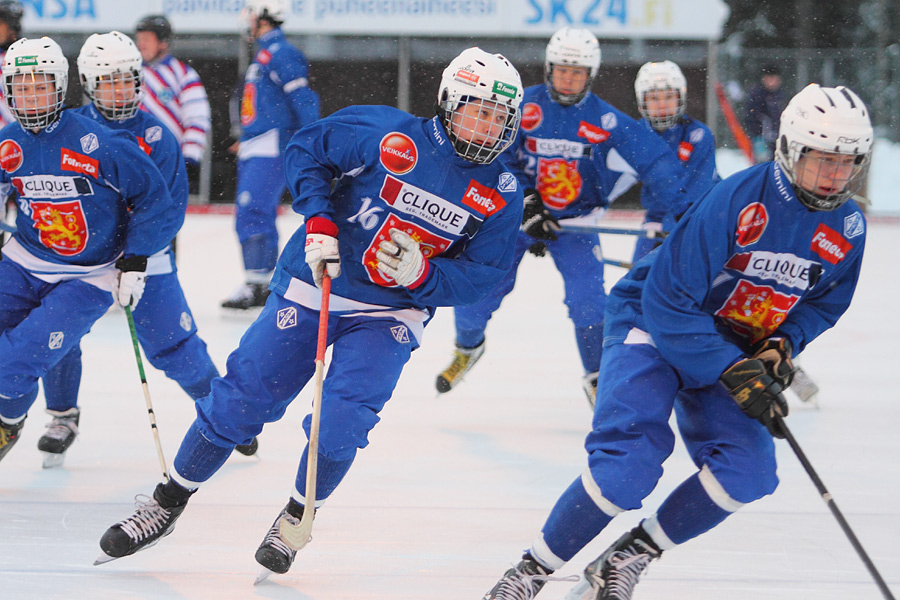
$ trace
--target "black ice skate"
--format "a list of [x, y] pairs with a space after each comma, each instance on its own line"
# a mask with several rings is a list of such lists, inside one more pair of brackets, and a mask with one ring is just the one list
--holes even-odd
[[151, 499], [143, 494], [136, 497], [136, 510], [133, 515], [110, 527], [103, 535], [100, 541], [101, 553], [93, 565], [102, 564], [118, 558], [130, 555], [153, 546], [161, 539], [172, 532], [176, 521], [186, 506], [187, 500], [174, 505], [165, 495], [163, 490], [164, 484], [158, 484]]
[[248, 444], [240, 444], [235, 446], [235, 451], [245, 456], [251, 456], [255, 455], [259, 447], [258, 438], [254, 437]]
[[[522, 560], [515, 566], [507, 570], [494, 587], [484, 596], [482, 600], [533, 600], [548, 580], [557, 578], [550, 578], [551, 571], [545, 568], [533, 559], [530, 554], [526, 553]], [[559, 580], [566, 580], [566, 577]]]
[[71, 408], [65, 411], [46, 410], [53, 418], [47, 425], [47, 430], [38, 442], [38, 448], [44, 455], [43, 468], [51, 468], [60, 466], [64, 463], [65, 453], [74, 442], [78, 433], [78, 428], [80, 413], [79, 408]]
[[662, 552], [643, 529], [639, 526], [621, 537], [599, 557], [588, 565], [584, 572], [584, 578], [570, 591], [564, 600], [631, 600], [634, 588], [640, 577], [651, 562], [661, 556]]
[[255, 553], [255, 560], [262, 566], [255, 582], [259, 583], [273, 573], [284, 574], [289, 570], [296, 556], [297, 551], [289, 546], [282, 536], [281, 531], [282, 522], [287, 522], [295, 527], [299, 525], [305, 508], [295, 501], [291, 499], [275, 520]]
[[0, 461], [8, 453], [18, 440], [20, 436], [20, 432], [24, 425], [24, 419], [15, 424], [8, 424], [0, 420]]
[[451, 363], [436, 379], [436, 387], [439, 394], [448, 392], [459, 383], [461, 382], [464, 375], [473, 367], [483, 354], [485, 348], [485, 344], [483, 341], [480, 345], [474, 348], [464, 348], [457, 346]]
[[232, 295], [221, 303], [221, 308], [234, 312], [246, 312], [264, 306], [269, 295], [269, 291], [266, 284], [258, 283], [248, 283], [242, 285], [234, 291]]

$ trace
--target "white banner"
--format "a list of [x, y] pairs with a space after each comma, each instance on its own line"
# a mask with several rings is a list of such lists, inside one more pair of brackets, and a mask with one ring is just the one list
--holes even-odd
[[[712, 39], [719, 36], [729, 12], [723, 0], [289, 0], [290, 12], [283, 28], [290, 33], [354, 35], [463, 36], [510, 37], [525, 36], [547, 37], [560, 27], [588, 28], [600, 38]], [[27, 35], [61, 32], [93, 33], [117, 29], [130, 34], [137, 20], [148, 13], [163, 13], [171, 20], [176, 33], [232, 33], [239, 30], [238, 19], [244, 0], [23, 0], [25, 7], [24, 29]]]

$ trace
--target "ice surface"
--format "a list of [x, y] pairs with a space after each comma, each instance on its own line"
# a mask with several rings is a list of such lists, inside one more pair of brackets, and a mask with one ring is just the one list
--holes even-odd
[[[263, 431], [258, 459], [235, 455], [195, 496], [173, 534], [148, 551], [100, 566], [92, 566], [103, 530], [131, 513], [135, 494], [150, 494], [161, 475], [123, 312], [111, 311], [84, 340], [81, 433], [61, 469], [43, 471], [36, 443], [48, 418], [39, 397], [17, 446], [0, 465], [0, 597], [4, 599], [119, 599], [478, 600], [532, 541], [557, 497], [585, 466], [582, 442], [590, 422], [572, 328], [562, 303], [562, 282], [550, 259], [528, 256], [520, 271], [519, 283], [488, 327], [486, 354], [464, 383], [438, 399], [433, 379], [452, 357], [452, 311], [443, 308], [427, 330], [423, 347], [413, 355], [365, 450], [317, 518], [311, 544], [301, 551], [291, 572], [252, 586], [257, 570], [252, 554], [288, 497], [305, 438], [299, 426], [313, 395], [307, 388], [280, 421]], [[854, 304], [838, 326], [809, 347], [801, 363], [821, 387], [819, 411], [793, 400], [789, 425], [888, 583], [900, 594], [900, 394], [898, 361], [900, 274], [896, 261], [900, 223], [872, 221], [863, 273]], [[652, 566], [636, 590], [636, 600], [830, 600], [881, 597], [866, 570], [787, 445], [778, 442], [781, 485], [774, 495], [742, 509], [713, 531], [670, 552]], [[238, 248], [230, 216], [189, 215], [178, 242], [180, 276], [201, 331], [220, 369], [250, 321], [222, 317], [217, 305], [240, 281]], [[147, 376], [167, 459], [171, 461], [194, 413], [190, 401], [177, 385], [150, 367]], [[642, 510], [621, 516], [559, 574], [575, 574], [611, 542], [653, 509], [693, 469], [680, 444], [666, 466], [665, 476]], [[630, 258], [632, 238], [603, 236], [604, 251], [613, 258]], [[539, 598], [562, 599], [571, 584], [549, 583]], [[299, 221], [290, 215], [279, 222], [284, 234], [291, 232]], [[609, 267], [608, 278], [614, 281], [623, 271]]]

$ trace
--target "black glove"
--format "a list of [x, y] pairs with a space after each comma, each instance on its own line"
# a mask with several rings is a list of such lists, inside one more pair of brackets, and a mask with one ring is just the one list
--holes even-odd
[[783, 439], [784, 435], [776, 421], [776, 416], [788, 416], [788, 406], [781, 393], [782, 387], [772, 376], [763, 360], [756, 358], [747, 358], [737, 362], [727, 369], [720, 377], [721, 382], [746, 415], [761, 422], [773, 436]]
[[547, 251], [547, 247], [544, 243], [539, 241], [540, 242], [535, 242], [528, 248], [528, 252], [537, 257], [541, 257], [545, 256]]
[[765, 365], [770, 376], [784, 389], [789, 388], [795, 369], [791, 361], [792, 347], [790, 342], [787, 338], [773, 337], [764, 340], [755, 347], [753, 357], [762, 361]]
[[524, 208], [522, 230], [535, 239], [542, 240], [553, 241], [557, 239], [556, 233], [561, 229], [557, 220], [546, 208], [538, 192], [534, 189], [529, 188], [525, 190], [524, 201]]

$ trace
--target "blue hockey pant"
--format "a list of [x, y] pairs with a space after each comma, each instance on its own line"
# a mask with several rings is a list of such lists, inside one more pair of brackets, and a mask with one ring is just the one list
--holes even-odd
[[[602, 351], [602, 325], [606, 301], [602, 256], [598, 236], [593, 234], [560, 233], [557, 240], [545, 242], [556, 267], [564, 280], [565, 300], [569, 317], [575, 326], [577, 343], [585, 372], [597, 372]], [[514, 264], [507, 274], [486, 298], [473, 304], [454, 307], [457, 343], [464, 347], [474, 347], [481, 343], [488, 322], [503, 300], [514, 288], [520, 262], [530, 246], [537, 240], [520, 231], [516, 241]], [[539, 323], [527, 324], [539, 330]]]
[[286, 189], [286, 183], [283, 165], [283, 158], [279, 157], [255, 157], [239, 160], [237, 170], [236, 209], [236, 231], [242, 247], [245, 270], [267, 272], [274, 270], [278, 254], [278, 234], [276, 226], [277, 209], [281, 198]]
[[37, 279], [13, 261], [3, 259], [0, 263], [0, 366], [0, 415], [8, 419], [16, 419], [25, 415], [37, 396], [38, 380], [78, 344], [80, 339], [107, 310], [113, 301], [111, 293], [78, 279], [72, 279], [53, 284]]
[[[133, 313], [138, 340], [150, 364], [163, 371], [171, 379], [176, 381], [194, 400], [209, 394], [212, 379], [218, 376], [218, 371], [209, 355], [206, 344], [197, 334], [197, 328], [177, 276], [176, 272], [147, 276], [144, 293]], [[81, 349], [77, 346], [43, 377], [44, 389], [48, 410], [64, 411], [76, 406], [81, 373]]]
[[[211, 395], [197, 401], [197, 419], [182, 443], [175, 461], [175, 470], [180, 479], [198, 484], [209, 479], [224, 462], [234, 445], [248, 442], [262, 431], [263, 424], [280, 420], [289, 405], [314, 375], [319, 312], [298, 305], [272, 292], [261, 314], [244, 335], [238, 348], [228, 357], [226, 376], [213, 380]], [[393, 319], [361, 316], [343, 317], [331, 315], [328, 324], [328, 340], [332, 353], [323, 388], [318, 455], [341, 468], [341, 478], [358, 450], [368, 445], [368, 433], [380, 420], [378, 414], [391, 395], [416, 343], [404, 325]], [[335, 487], [338, 483], [321, 481], [323, 490]], [[310, 415], [303, 422], [304, 431], [309, 435]], [[298, 472], [298, 482], [306, 476]]]

